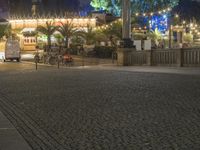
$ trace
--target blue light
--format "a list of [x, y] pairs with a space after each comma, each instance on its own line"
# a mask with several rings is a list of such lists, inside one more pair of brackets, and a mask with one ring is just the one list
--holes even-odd
[[156, 15], [152, 16], [149, 22], [149, 27], [151, 30], [155, 30], [156, 28], [161, 32], [163, 33], [167, 31], [168, 27], [168, 18], [167, 14], [163, 14], [165, 15]]

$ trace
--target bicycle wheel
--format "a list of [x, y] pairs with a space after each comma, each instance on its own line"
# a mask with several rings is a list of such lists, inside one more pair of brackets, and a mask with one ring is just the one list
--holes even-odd
[[50, 57], [49, 60], [49, 64], [51, 65], [55, 65], [56, 63], [56, 58], [54, 57]]

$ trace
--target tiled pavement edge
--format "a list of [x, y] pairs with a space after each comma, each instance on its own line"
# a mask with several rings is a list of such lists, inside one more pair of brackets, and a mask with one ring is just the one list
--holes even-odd
[[10, 122], [3, 114], [0, 109], [0, 150], [31, 150], [30, 146], [29, 146], [23, 138], [14, 127]]

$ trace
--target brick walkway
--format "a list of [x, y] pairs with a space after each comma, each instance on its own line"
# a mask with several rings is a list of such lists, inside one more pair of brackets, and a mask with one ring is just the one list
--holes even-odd
[[0, 107], [25, 138], [34, 150], [38, 150], [42, 149], [47, 150], [63, 150], [67, 149], [78, 150], [170, 150], [200, 150], [200, 76], [196, 75], [149, 73], [132, 72], [120, 70], [86, 69], [64, 69], [58, 70], [54, 68], [48, 68], [43, 70], [36, 71], [5, 72], [0, 75]]

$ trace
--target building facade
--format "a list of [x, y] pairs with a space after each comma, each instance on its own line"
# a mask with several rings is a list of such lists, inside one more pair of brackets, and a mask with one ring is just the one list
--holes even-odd
[[[30, 51], [35, 50], [35, 46], [39, 43], [38, 42], [42, 43], [46, 43], [47, 41], [47, 37], [43, 35], [39, 37], [35, 37], [37, 36], [30, 34], [35, 32], [37, 27], [40, 26], [46, 26], [46, 22], [54, 22], [56, 26], [58, 26], [62, 23], [61, 22], [65, 24], [65, 23], [69, 22], [72, 23], [75, 28], [82, 30], [82, 29], [86, 29], [88, 26], [88, 25], [94, 28], [96, 27], [96, 19], [94, 18], [56, 18], [52, 19], [48, 18], [49, 19], [10, 19], [9, 22], [13, 31], [20, 31], [20, 33], [18, 33], [18, 37], [20, 37], [20, 45], [22, 50], [25, 51]], [[26, 35], [28, 32], [28, 36]], [[52, 39], [53, 40], [54, 40], [53, 36]]]
[[[79, 9], [80, 5], [79, 0], [9, 0], [9, 4], [11, 17], [12, 16], [30, 16], [34, 14], [35, 15], [37, 15], [33, 13], [34, 9], [38, 16], [44, 16], [48, 15], [53, 16], [57, 14], [57, 15], [64, 14], [68, 12], [79, 12]], [[7, 1], [8, 1], [8, 0], [4, 0]]]

